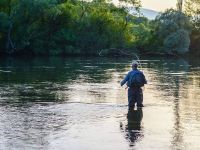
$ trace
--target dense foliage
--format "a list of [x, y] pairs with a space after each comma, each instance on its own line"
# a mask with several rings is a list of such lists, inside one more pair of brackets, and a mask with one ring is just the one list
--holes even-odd
[[[98, 55], [102, 49], [127, 50], [131, 50], [143, 53], [184, 53], [188, 51], [190, 43], [190, 39], [192, 39], [192, 44], [199, 40], [199, 28], [198, 19], [194, 18], [192, 22], [184, 13], [170, 9], [159, 15], [156, 19], [151, 21], [144, 17], [140, 17], [130, 14], [129, 7], [126, 7], [126, 4], [134, 6], [138, 11], [140, 7], [140, 0], [120, 0], [122, 5], [116, 6], [108, 1], [104, 0], [83, 1], [75, 0], [0, 0], [0, 53], [11, 54], [44, 55], [78, 55], [82, 54], [87, 55]], [[191, 31], [191, 22], [193, 24], [193, 28]], [[198, 5], [199, 0], [196, 0]]]
[[[112, 4], [104, 1], [97, 0], [90, 2], [71, 0], [14, 0], [2, 0], [0, 6], [0, 44], [1, 52], [10, 53], [19, 53], [17, 52], [29, 53], [39, 55], [76, 54], [97, 54], [99, 50], [106, 48], [128, 48], [132, 46], [132, 40], [135, 37], [129, 31], [132, 27], [131, 23], [136, 17], [129, 15], [125, 7], [118, 8]], [[137, 6], [139, 1], [131, 1]]]
[[188, 17], [183, 13], [182, 12], [171, 9], [170, 9], [168, 10], [167, 10], [163, 13], [157, 16], [155, 20], [155, 32], [154, 32], [160, 43], [162, 48], [167, 52], [170, 53], [177, 53], [182, 54], [188, 51], [189, 50], [190, 40], [190, 36], [189, 38], [191, 25], [190, 22], [189, 17]]
[[191, 18], [192, 26], [191, 41], [190, 50], [191, 48], [191, 53], [194, 53], [196, 56], [196, 54], [200, 55], [200, 43], [199, 45], [200, 41], [200, 0], [186, 0], [185, 6], [186, 10], [185, 13], [189, 15]]

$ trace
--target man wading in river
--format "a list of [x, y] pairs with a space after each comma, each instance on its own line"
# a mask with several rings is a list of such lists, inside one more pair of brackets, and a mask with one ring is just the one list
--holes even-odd
[[141, 87], [145, 85], [143, 84], [147, 84], [147, 82], [143, 73], [137, 69], [138, 65], [138, 62], [136, 61], [135, 60], [132, 64], [132, 70], [128, 72], [128, 73], [125, 78], [121, 81], [121, 86], [123, 86], [126, 82], [126, 84], [128, 87], [128, 103], [129, 109], [132, 108], [134, 108], [135, 104], [136, 103], [137, 103], [137, 107], [143, 107], [143, 92]]

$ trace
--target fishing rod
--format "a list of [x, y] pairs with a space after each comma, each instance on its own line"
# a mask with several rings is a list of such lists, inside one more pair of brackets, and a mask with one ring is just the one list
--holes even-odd
[[[136, 60], [138, 63], [141, 68], [142, 71], [143, 69], [143, 68], [140, 60], [137, 54], [133, 53], [132, 54], [138, 59]], [[133, 63], [135, 60], [132, 60], [132, 64]]]

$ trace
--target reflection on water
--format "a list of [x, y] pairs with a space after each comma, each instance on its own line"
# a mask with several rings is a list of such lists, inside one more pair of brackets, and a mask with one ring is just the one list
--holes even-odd
[[142, 58], [141, 62], [142, 66], [142, 70], [145, 74], [149, 83], [144, 89], [144, 103], [145, 107], [141, 109], [127, 111], [127, 91], [118, 84], [130, 68], [131, 59], [85, 58], [58, 58], [52, 57], [50, 58], [18, 59], [16, 58], [0, 58], [0, 149], [93, 149], [164, 149], [185, 149], [190, 150], [199, 149], [200, 131], [200, 63], [200, 59], [186, 59]]
[[127, 126], [126, 124], [125, 129], [123, 129], [123, 125], [124, 124], [120, 123], [120, 127], [122, 131], [125, 130], [125, 137], [130, 143], [130, 147], [135, 146], [135, 142], [136, 143], [140, 140], [141, 140], [143, 136], [143, 132], [141, 130], [141, 123], [143, 116], [143, 112], [142, 108], [137, 108], [136, 110], [132, 109], [129, 109], [127, 115]]

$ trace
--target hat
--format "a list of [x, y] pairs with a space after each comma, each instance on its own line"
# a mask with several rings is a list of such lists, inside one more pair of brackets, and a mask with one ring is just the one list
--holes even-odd
[[137, 67], [138, 66], [138, 62], [136, 61], [132, 61], [132, 66]]

